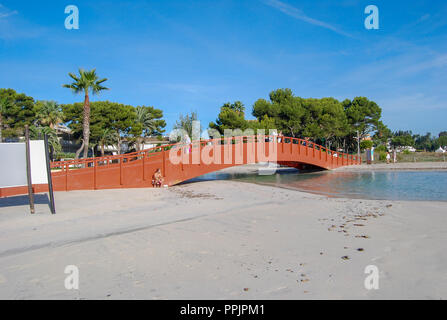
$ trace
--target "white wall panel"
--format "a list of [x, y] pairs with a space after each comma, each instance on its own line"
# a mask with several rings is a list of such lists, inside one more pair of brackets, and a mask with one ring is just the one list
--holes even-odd
[[[26, 165], [26, 148], [25, 143], [0, 143], [0, 188], [22, 186], [27, 186]], [[48, 184], [47, 175], [44, 142], [40, 140], [38, 141], [30, 141], [30, 155], [31, 161], [32, 183], [35, 184]]]

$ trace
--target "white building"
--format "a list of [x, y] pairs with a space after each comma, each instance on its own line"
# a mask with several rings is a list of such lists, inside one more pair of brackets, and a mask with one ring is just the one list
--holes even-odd
[[[143, 142], [140, 146], [140, 150], [144, 150], [148, 149], [153, 148], [159, 145], [164, 145], [169, 144], [169, 138], [167, 137], [163, 137], [163, 139], [159, 141], [158, 137], [145, 137]], [[133, 143], [130, 147], [129, 142], [124, 138], [121, 142], [121, 152], [122, 154], [130, 151], [136, 151], [135, 148], [136, 147]], [[104, 151], [108, 154], [116, 155], [118, 154], [117, 147], [116, 145], [108, 145], [104, 146]]]
[[410, 146], [398, 146], [400, 147], [396, 147], [396, 152], [402, 152], [406, 150], [410, 152], [416, 152], [416, 149], [414, 147]]

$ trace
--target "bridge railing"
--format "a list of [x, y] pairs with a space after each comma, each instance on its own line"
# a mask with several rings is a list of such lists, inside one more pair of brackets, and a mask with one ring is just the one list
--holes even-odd
[[[142, 159], [145, 160], [164, 152], [179, 148], [191, 148], [191, 149], [208, 145], [215, 145], [236, 144], [240, 143], [265, 142], [272, 142], [277, 143], [284, 148], [284, 145], [295, 144], [305, 146], [308, 153], [310, 148], [314, 155], [317, 150], [321, 158], [323, 153], [327, 157], [331, 157], [331, 162], [340, 165], [360, 164], [361, 160], [356, 156], [345, 153], [334, 151], [308, 140], [298, 138], [273, 135], [256, 135], [254, 136], [242, 136], [226, 137], [215, 139], [200, 140], [194, 141], [189, 144], [179, 143], [168, 144], [130, 153], [117, 155], [111, 155], [100, 157], [78, 159], [52, 162], [50, 167], [55, 171], [68, 171], [89, 168], [116, 166]], [[325, 158], [326, 161], [330, 158]]]

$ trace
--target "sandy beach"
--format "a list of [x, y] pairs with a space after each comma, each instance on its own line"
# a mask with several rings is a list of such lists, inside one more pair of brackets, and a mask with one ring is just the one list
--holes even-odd
[[[326, 299], [447, 299], [447, 255], [443, 244], [447, 243], [447, 202], [415, 202], [337, 199], [290, 190], [233, 181], [207, 181], [182, 185], [164, 189], [138, 189], [59, 192], [55, 194], [58, 214], [50, 215], [46, 196], [37, 196], [37, 214], [29, 215], [26, 197], [0, 199], [0, 299]], [[67, 290], [64, 286], [66, 265], [76, 265], [79, 270], [79, 290]], [[379, 290], [365, 289], [365, 268], [373, 264], [379, 269]]]
[[[362, 300], [360, 313], [349, 306], [324, 308], [334, 317], [375, 313], [368, 300], [427, 300], [446, 300], [447, 292], [447, 1], [293, 1], [289, 0], [223, 1], [46, 1], [0, 1], [0, 164], [0, 299], [17, 308], [14, 300], [32, 300], [34, 314], [37, 300], [115, 300], [152, 300], [144, 315], [162, 314], [166, 318], [251, 318], [278, 317], [283, 312], [299, 317], [309, 310], [319, 316], [321, 308], [288, 300]], [[127, 316], [133, 308], [118, 307]], [[78, 304], [74, 310], [87, 315]]]

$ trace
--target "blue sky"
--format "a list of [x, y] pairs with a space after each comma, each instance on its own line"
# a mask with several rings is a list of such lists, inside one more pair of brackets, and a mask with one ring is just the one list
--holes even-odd
[[[96, 67], [99, 76], [109, 78], [107, 85], [112, 89], [92, 99], [108, 100], [134, 105], [151, 105], [163, 110], [170, 129], [180, 113], [196, 111], [205, 126], [215, 119], [223, 102], [242, 100], [250, 114], [253, 103], [259, 98], [267, 98], [270, 91], [279, 88], [291, 88], [296, 95], [304, 97], [334, 97], [340, 100], [364, 95], [377, 102], [383, 108], [383, 120], [393, 130], [402, 129], [420, 133], [431, 132], [436, 134], [447, 129], [447, 1], [321, 0], [225, 0], [77, 1], [19, 1], [0, 0], [0, 87], [12, 88], [38, 99], [53, 100], [63, 103], [82, 101], [82, 96], [75, 96], [61, 85], [70, 81], [66, 73], [76, 71], [80, 67], [88, 69]], [[77, 5], [80, 12], [80, 30], [65, 30], [65, 5]], [[380, 12], [380, 30], [365, 30], [365, 6], [375, 4]]]

